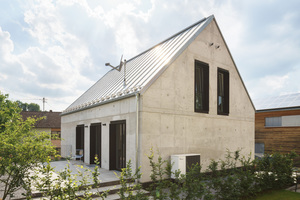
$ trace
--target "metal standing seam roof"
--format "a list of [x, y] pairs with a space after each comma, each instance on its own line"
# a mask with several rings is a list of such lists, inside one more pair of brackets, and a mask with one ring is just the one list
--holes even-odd
[[214, 19], [213, 15], [201, 20], [179, 32], [174, 35], [151, 48], [132, 58], [126, 62], [126, 86], [124, 86], [124, 67], [122, 67], [121, 71], [113, 70], [108, 71], [105, 75], [76, 100], [65, 110], [63, 111], [62, 115], [71, 113], [97, 106], [109, 102], [130, 96], [147, 89], [152, 83], [188, 46], [210, 22]]

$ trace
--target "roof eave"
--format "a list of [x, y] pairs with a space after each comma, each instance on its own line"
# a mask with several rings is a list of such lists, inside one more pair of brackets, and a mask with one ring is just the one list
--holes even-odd
[[264, 109], [256, 110], [256, 113], [267, 112], [280, 111], [295, 110], [300, 110], [300, 106], [296, 106], [294, 107], [286, 107], [278, 108]]
[[110, 103], [124, 99], [129, 98], [136, 95], [137, 94], [141, 92], [139, 91], [135, 91], [137, 92], [133, 92], [129, 94], [118, 97], [104, 101], [87, 106], [82, 108], [67, 112], [63, 112], [59, 115], [61, 116], [64, 116], [78, 112], [82, 111], [96, 107], [106, 104]]

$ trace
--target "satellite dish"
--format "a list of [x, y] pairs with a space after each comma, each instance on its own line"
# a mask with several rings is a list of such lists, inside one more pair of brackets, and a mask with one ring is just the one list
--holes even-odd
[[123, 60], [122, 62], [123, 54], [121, 57], [119, 66], [118, 71], [121, 71], [121, 69], [123, 65]]
[[115, 67], [113, 66], [109, 63], [105, 63], [106, 66], [109, 66], [114, 69], [119, 71], [120, 72], [122, 67], [124, 63], [122, 60], [123, 58], [123, 54], [121, 57], [119, 66]]
[[125, 58], [123, 62], [122, 60], [123, 58], [123, 54], [121, 57], [119, 66], [115, 67], [113, 66], [109, 63], [105, 63], [106, 66], [109, 66], [114, 69], [120, 72], [122, 68], [123, 65], [124, 67], [124, 83], [123, 85], [125, 89], [126, 85], [126, 60]]

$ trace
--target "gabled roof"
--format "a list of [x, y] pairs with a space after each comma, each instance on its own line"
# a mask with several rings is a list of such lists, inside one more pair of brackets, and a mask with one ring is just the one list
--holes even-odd
[[[136, 93], [145, 91], [154, 81], [188, 46], [215, 17], [212, 15], [199, 21], [158, 44], [127, 61], [126, 66], [126, 70], [123, 66], [120, 72], [116, 70], [111, 70], [108, 72], [66, 109], [62, 114], [63, 115], [79, 111], [124, 98], [135, 95]], [[126, 73], [126, 86], [124, 86], [124, 68]]]
[[34, 111], [22, 111], [21, 113], [23, 120], [25, 120], [29, 117], [34, 118], [39, 118], [44, 117], [44, 119], [37, 121], [35, 125], [35, 128], [61, 128], [61, 115], [60, 117], [61, 112], [51, 112], [53, 111], [48, 112], [44, 112], [38, 111], [40, 112]]
[[266, 111], [281, 110], [285, 110], [300, 109], [300, 93], [294, 93], [292, 94], [284, 95], [268, 97], [269, 98], [263, 98], [255, 100], [254, 101], [256, 109], [257, 112]]

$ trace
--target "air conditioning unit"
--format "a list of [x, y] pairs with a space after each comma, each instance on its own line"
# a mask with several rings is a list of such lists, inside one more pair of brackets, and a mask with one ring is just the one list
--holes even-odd
[[180, 170], [181, 174], [185, 174], [184, 175], [188, 172], [190, 167], [192, 167], [192, 165], [197, 163], [200, 164], [200, 154], [180, 154], [178, 155], [171, 155], [171, 164], [173, 164], [172, 169], [172, 173], [173, 171], [171, 178], [175, 179], [174, 172]]

